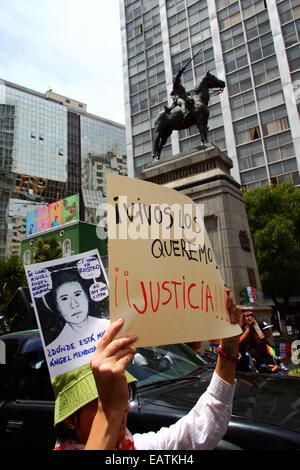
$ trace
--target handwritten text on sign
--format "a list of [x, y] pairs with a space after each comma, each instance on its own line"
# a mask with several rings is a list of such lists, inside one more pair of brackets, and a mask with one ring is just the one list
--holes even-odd
[[[120, 273], [119, 267], [115, 267], [114, 292], [114, 297], [115, 307], [118, 308], [118, 296], [125, 288], [127, 303], [129, 308], [134, 309], [137, 313], [142, 314], [160, 311], [163, 313], [163, 307], [170, 306], [177, 310], [183, 311], [187, 309], [191, 309], [208, 313], [209, 311], [216, 312], [216, 318], [225, 319], [229, 321], [227, 312], [224, 312], [224, 300], [226, 303], [226, 292], [223, 287], [216, 285], [218, 284], [210, 285], [203, 281], [187, 282], [184, 275], [180, 280], [166, 280], [162, 282], [156, 281], [139, 281], [140, 296], [143, 300], [143, 304], [137, 305], [132, 299], [131, 293], [132, 285], [130, 285], [130, 277], [128, 271], [124, 271], [123, 276]], [[137, 286], [134, 285], [133, 289], [136, 297]]]
[[108, 228], [108, 241], [110, 292], [110, 317], [112, 322], [121, 316], [126, 320], [119, 335], [137, 334], [136, 347], [203, 340], [233, 336], [240, 333], [240, 329], [233, 327], [229, 320], [229, 314], [226, 308], [226, 289], [215, 261], [211, 245], [204, 226], [203, 211], [191, 199], [177, 191], [141, 180], [111, 174], [107, 176]]

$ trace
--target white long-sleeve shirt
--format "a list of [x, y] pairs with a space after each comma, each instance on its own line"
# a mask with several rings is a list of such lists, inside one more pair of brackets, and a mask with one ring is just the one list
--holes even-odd
[[207, 450], [214, 449], [226, 432], [232, 411], [232, 402], [235, 389], [235, 385], [231, 385], [222, 379], [214, 372], [210, 383], [205, 393], [201, 396], [196, 404], [188, 414], [169, 427], [163, 427], [157, 432], [151, 432], [133, 435], [134, 447], [137, 450]]
[[[226, 432], [232, 411], [232, 402], [235, 389], [235, 385], [231, 385], [222, 379], [214, 372], [210, 383], [205, 393], [201, 396], [196, 404], [188, 414], [169, 427], [163, 427], [158, 431], [139, 434], [137, 433], [133, 435], [133, 444], [135, 450], [213, 450]], [[63, 442], [56, 441], [55, 450], [79, 450], [84, 449], [85, 445], [71, 440], [66, 440]]]

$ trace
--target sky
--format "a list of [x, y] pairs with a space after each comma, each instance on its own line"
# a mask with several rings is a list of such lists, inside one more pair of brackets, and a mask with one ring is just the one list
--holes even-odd
[[57, 93], [87, 104], [88, 112], [125, 125], [121, 40], [119, 5], [119, 0], [0, 0], [1, 11], [0, 18], [0, 78], [43, 93], [50, 88]]

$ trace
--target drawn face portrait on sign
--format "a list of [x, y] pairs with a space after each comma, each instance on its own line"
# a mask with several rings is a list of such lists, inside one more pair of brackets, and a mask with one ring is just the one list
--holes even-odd
[[65, 321], [71, 325], [81, 325], [86, 320], [88, 313], [89, 305], [88, 298], [79, 282], [68, 281], [64, 283], [57, 289], [56, 294], [56, 301], [60, 312]]
[[42, 335], [45, 352], [51, 376], [58, 375], [75, 367], [79, 367], [85, 363], [93, 352], [99, 339], [105, 332], [109, 324], [108, 284], [104, 268], [97, 250], [89, 252], [67, 258], [26, 266], [26, 273], [38, 323]]

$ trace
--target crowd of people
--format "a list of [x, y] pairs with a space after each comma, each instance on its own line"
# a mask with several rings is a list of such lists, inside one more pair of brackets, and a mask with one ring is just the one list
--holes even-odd
[[[252, 312], [244, 312], [242, 326], [243, 332], [240, 337], [239, 344], [240, 359], [237, 365], [237, 370], [242, 371], [256, 371], [260, 373], [285, 373], [286, 369], [283, 364], [284, 358], [275, 354], [275, 350], [270, 342], [270, 339], [272, 335], [272, 329], [273, 325], [265, 321], [256, 322], [255, 318]], [[258, 324], [259, 330], [256, 328]]]

